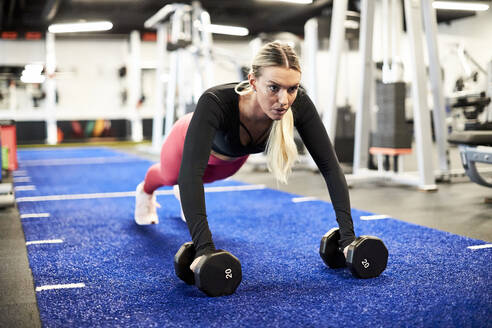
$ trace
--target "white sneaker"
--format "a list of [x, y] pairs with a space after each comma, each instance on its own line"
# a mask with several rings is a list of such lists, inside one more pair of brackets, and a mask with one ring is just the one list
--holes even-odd
[[174, 185], [173, 188], [174, 195], [179, 202], [180, 202], [181, 216], [182, 221], [186, 222], [186, 218], [185, 218], [183, 210], [181, 204], [180, 198], [179, 185]]
[[157, 224], [159, 222], [157, 214], [156, 207], [162, 207], [157, 203], [155, 194], [147, 194], [143, 189], [143, 182], [137, 186], [136, 191], [135, 216], [135, 220], [136, 224], [141, 225]]

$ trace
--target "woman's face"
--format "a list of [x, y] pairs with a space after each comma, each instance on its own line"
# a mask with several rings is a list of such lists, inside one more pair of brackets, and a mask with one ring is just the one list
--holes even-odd
[[257, 77], [250, 75], [250, 83], [256, 91], [256, 97], [262, 111], [272, 120], [280, 120], [293, 103], [296, 97], [301, 77], [301, 73], [296, 70], [283, 67], [265, 67], [261, 69], [261, 76]]

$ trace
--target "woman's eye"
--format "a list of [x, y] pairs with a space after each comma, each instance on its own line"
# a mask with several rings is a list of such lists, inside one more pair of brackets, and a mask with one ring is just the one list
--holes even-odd
[[292, 87], [288, 89], [288, 91], [289, 93], [293, 93], [297, 91], [298, 87], [296, 86], [294, 87]]
[[277, 92], [279, 90], [278, 86], [274, 85], [270, 85], [269, 88], [269, 90], [273, 92]]

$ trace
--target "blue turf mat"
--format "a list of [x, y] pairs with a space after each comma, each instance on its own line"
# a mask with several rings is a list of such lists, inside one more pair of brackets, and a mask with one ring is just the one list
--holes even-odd
[[[384, 240], [390, 252], [387, 270], [378, 278], [369, 280], [354, 279], [347, 269], [332, 270], [325, 267], [318, 254], [320, 237], [336, 223], [331, 203], [319, 201], [295, 203], [291, 200], [295, 195], [267, 189], [206, 194], [209, 222], [217, 247], [230, 251], [242, 261], [243, 281], [234, 295], [220, 298], [208, 298], [195, 288], [186, 285], [175, 277], [172, 263], [174, 254], [182, 243], [190, 239], [186, 225], [179, 218], [179, 204], [172, 195], [158, 196], [160, 225], [140, 228], [133, 223], [134, 198], [128, 197], [99, 199], [22, 202], [18, 204], [20, 213], [50, 213], [50, 218], [23, 218], [22, 223], [27, 241], [61, 239], [64, 243], [26, 246], [36, 286], [85, 282], [86, 288], [38, 291], [37, 298], [43, 325], [49, 327], [133, 326], [138, 327], [317, 327], [364, 326], [489, 327], [492, 312], [491, 249], [471, 250], [466, 247], [484, 242], [394, 220], [360, 221], [360, 216], [372, 213], [353, 210], [356, 233], [376, 235]], [[74, 193], [111, 190], [133, 190], [151, 163], [144, 161], [120, 164], [116, 169], [113, 165], [79, 165], [73, 174], [90, 177], [88, 183], [81, 182], [68, 191]], [[65, 192], [60, 176], [67, 180], [70, 176], [63, 165], [56, 170], [45, 169], [39, 178], [33, 178], [38, 192], [52, 185], [53, 195]], [[27, 173], [34, 175], [38, 167], [27, 167]], [[19, 151], [27, 158], [35, 159], [28, 151]], [[240, 184], [233, 181], [224, 181], [222, 185]]]
[[[30, 182], [15, 184], [19, 187], [30, 185], [35, 186], [34, 190], [19, 190], [15, 193], [17, 198], [26, 197], [88, 193], [115, 192], [133, 191], [143, 179], [151, 162], [135, 156], [102, 148], [87, 147], [74, 149], [23, 150], [19, 151], [19, 170], [26, 171], [30, 179]], [[224, 181], [218, 185], [230, 185], [232, 182]]]

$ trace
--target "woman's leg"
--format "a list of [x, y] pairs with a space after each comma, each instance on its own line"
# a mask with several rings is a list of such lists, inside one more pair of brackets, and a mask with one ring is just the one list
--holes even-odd
[[192, 115], [191, 113], [184, 116], [176, 122], [167, 138], [165, 140], [161, 149], [160, 162], [151, 166], [147, 172], [144, 182], [144, 191], [149, 194], [153, 193], [157, 189], [162, 186], [172, 186], [176, 184], [179, 174], [185, 137], [188, 126], [191, 120]]
[[135, 219], [136, 223], [140, 225], [154, 224], [158, 223], [158, 218], [156, 208], [158, 206], [154, 192], [157, 189], [162, 186], [171, 186], [177, 183], [181, 161], [183, 146], [187, 128], [191, 119], [191, 114], [187, 114], [176, 122], [168, 136], [164, 142], [161, 151], [161, 158], [160, 163], [155, 164], [150, 167], [146, 174], [144, 182], [138, 185], [136, 192]]

